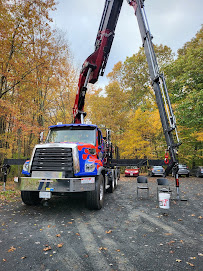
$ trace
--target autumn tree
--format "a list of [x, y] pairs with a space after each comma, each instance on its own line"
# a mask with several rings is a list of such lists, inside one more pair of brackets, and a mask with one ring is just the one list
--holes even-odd
[[42, 130], [44, 125], [49, 125], [54, 123], [59, 120], [63, 120], [67, 121], [71, 120], [72, 109], [70, 105], [72, 97], [75, 92], [75, 79], [76, 73], [72, 64], [72, 57], [66, 41], [62, 38], [62, 34], [57, 31], [51, 29], [50, 24], [51, 20], [49, 13], [55, 9], [55, 0], [37, 0], [14, 1], [4, 0], [0, 2], [1, 8], [0, 22], [1, 32], [0, 44], [2, 48], [0, 52], [0, 139], [1, 156], [1, 160], [5, 153], [7, 157], [15, 157], [16, 153], [21, 156], [29, 156], [34, 144], [38, 142], [38, 134]]
[[[150, 99], [151, 101], [154, 99], [154, 95], [152, 89], [148, 87], [152, 84], [149, 76], [149, 72], [148, 65], [145, 53], [144, 48], [140, 48], [137, 54], [135, 54], [131, 57], [127, 57], [123, 65], [122, 70], [123, 75], [122, 80], [126, 90], [130, 94], [129, 103], [131, 108], [136, 109], [140, 105], [144, 105], [146, 101]], [[161, 46], [154, 45], [154, 49], [156, 54], [160, 69], [161, 70], [172, 61], [174, 56], [171, 49], [167, 46], [159, 45]]]
[[179, 127], [180, 127], [180, 136], [183, 143], [180, 149], [180, 153], [182, 154], [182, 160], [194, 166], [196, 164], [201, 164], [202, 154], [203, 124], [203, 76], [202, 72], [203, 68], [203, 27], [196, 34], [195, 38], [188, 42], [180, 49], [178, 51], [177, 59], [170, 65], [166, 68], [167, 80], [171, 93], [171, 97], [172, 101], [175, 105], [176, 115]]
[[24, 79], [34, 70], [45, 64], [44, 61], [39, 59], [36, 54], [41, 52], [35, 52], [36, 44], [39, 43], [49, 27], [48, 22], [52, 21], [49, 17], [49, 10], [53, 10], [56, 2], [53, 0], [36, 1], [32, 0], [18, 1], [1, 0], [1, 10], [0, 25], [2, 30], [0, 44], [1, 42], [1, 67], [0, 90], [0, 98], [1, 98], [11, 91]]
[[94, 123], [102, 127], [111, 129], [112, 133], [112, 139], [115, 144], [117, 144], [122, 133], [124, 131], [127, 120], [128, 112], [126, 109], [126, 103], [127, 101], [126, 94], [120, 86], [118, 82], [115, 81], [108, 84], [105, 88], [105, 94], [102, 94], [102, 89], [96, 90], [91, 94], [88, 104], [88, 118]]
[[156, 108], [152, 109], [150, 104], [148, 109], [142, 110], [140, 106], [135, 112], [132, 111], [125, 131], [122, 136], [122, 138], [119, 144], [121, 156], [125, 158], [137, 158], [141, 159], [142, 158], [155, 159], [160, 158], [164, 151], [162, 126], [161, 125], [158, 109]]

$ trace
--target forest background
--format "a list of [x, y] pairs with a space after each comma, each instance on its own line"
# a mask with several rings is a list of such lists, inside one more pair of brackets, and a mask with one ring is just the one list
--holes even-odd
[[[51, 28], [50, 24], [52, 20], [50, 15], [56, 8], [56, 0], [32, 0], [18, 1], [0, 0], [0, 140], [0, 165], [4, 158], [29, 158], [34, 146], [39, 140], [40, 131], [48, 131], [48, 126], [61, 122], [72, 123], [72, 113], [80, 70], [74, 66], [73, 56], [62, 32]], [[109, 81], [104, 90], [93, 85], [89, 85], [86, 97], [85, 110], [87, 114], [87, 120], [104, 128], [111, 128], [113, 145], [119, 146], [121, 158], [134, 158], [163, 159], [166, 145], [153, 90], [151, 87], [146, 59], [143, 48], [139, 49], [138, 53], [126, 58], [124, 62], [118, 62], [107, 76]], [[202, 110], [203, 92], [203, 48], [202, 44], [203, 32], [203, 26], [190, 40], [175, 55], [167, 45], [154, 45], [160, 69], [165, 75], [172, 104], [176, 117], [179, 134], [182, 144], [179, 149], [179, 162], [187, 164], [191, 167], [202, 164], [203, 114]]]

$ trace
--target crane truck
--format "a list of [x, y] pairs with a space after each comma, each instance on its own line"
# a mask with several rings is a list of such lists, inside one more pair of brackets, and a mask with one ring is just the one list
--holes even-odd
[[[49, 199], [52, 195], [64, 193], [82, 192], [86, 194], [87, 204], [88, 208], [93, 209], [102, 209], [104, 197], [104, 192], [108, 191], [112, 193], [117, 186], [119, 178], [119, 168], [111, 165], [113, 146], [112, 148], [110, 129], [105, 130], [107, 135], [103, 136], [101, 130], [95, 125], [83, 123], [86, 115], [84, 111], [85, 99], [88, 83], [94, 84], [98, 79], [100, 75], [103, 76], [111, 48], [115, 33], [116, 26], [123, 2], [123, 0], [105, 0], [104, 8], [95, 43], [95, 50], [85, 61], [81, 69], [75, 101], [73, 109], [73, 124], [58, 124], [49, 127], [49, 131], [45, 143], [36, 145], [34, 149], [29, 163], [28, 170], [29, 176], [20, 178], [19, 179], [22, 201], [26, 204], [30, 205], [37, 204], [43, 199]], [[173, 168], [177, 169], [178, 165], [177, 154], [177, 150], [180, 143], [178, 136], [175, 119], [169, 97], [164, 76], [160, 73], [153, 47], [152, 40], [152, 36], [150, 32], [144, 8], [144, 0], [127, 0], [128, 4], [133, 8], [137, 19], [148, 64], [149, 68], [149, 73], [155, 94], [168, 151], [170, 155], [170, 162], [166, 170], [167, 173]], [[175, 174], [177, 193], [177, 198], [179, 195], [179, 185], [178, 174]], [[177, 140], [174, 144], [174, 132]]]

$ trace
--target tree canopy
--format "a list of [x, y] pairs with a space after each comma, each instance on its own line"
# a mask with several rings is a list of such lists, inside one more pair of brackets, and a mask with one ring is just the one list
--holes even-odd
[[52, 30], [50, 26], [51, 19], [49, 13], [55, 9], [56, 2], [54, 0], [24, 1], [15, 1], [4, 0], [0, 2], [1, 13], [0, 18], [1, 37], [0, 42], [1, 49], [0, 54], [1, 65], [0, 66], [0, 161], [5, 155], [8, 157], [29, 157], [33, 147], [38, 141], [40, 131], [47, 125], [53, 124], [62, 120], [70, 123], [72, 117], [72, 105], [74, 97], [73, 94], [75, 90], [76, 82], [76, 73], [72, 65], [72, 57], [67, 42], [63, 39], [63, 35], [60, 31]]
[[[70, 123], [72, 119], [72, 112], [78, 80], [78, 73], [74, 66], [74, 62], [68, 43], [64, 38], [64, 34], [59, 30], [53, 30], [50, 26], [51, 19], [50, 15], [56, 8], [56, 0], [26, 0], [22, 1], [0, 0], [0, 7], [1, 11], [0, 18], [0, 142], [0, 162], [4, 158], [29, 157], [33, 147], [38, 141], [40, 131], [57, 122]], [[120, 60], [108, 75], [109, 82], [103, 90], [89, 84], [86, 99], [85, 109], [88, 114], [86, 118], [101, 127], [111, 128], [113, 143], [120, 147], [120, 154], [122, 158], [162, 158], [166, 147], [153, 89], [152, 90], [144, 49], [140, 48], [138, 52], [131, 57], [127, 57], [123, 64]], [[183, 143], [180, 148], [179, 156], [181, 162], [186, 162], [191, 165], [201, 164], [202, 158], [203, 116], [202, 112], [203, 88], [203, 48], [202, 44], [203, 26], [193, 39], [180, 48], [176, 56], [167, 45], [154, 45], [160, 69], [165, 75], [170, 96], [177, 120], [179, 135]]]

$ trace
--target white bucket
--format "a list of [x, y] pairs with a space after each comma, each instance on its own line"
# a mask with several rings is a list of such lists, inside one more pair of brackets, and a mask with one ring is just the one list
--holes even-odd
[[166, 193], [159, 193], [159, 207], [165, 209], [169, 209], [170, 205], [169, 207], [170, 199], [170, 194]]

